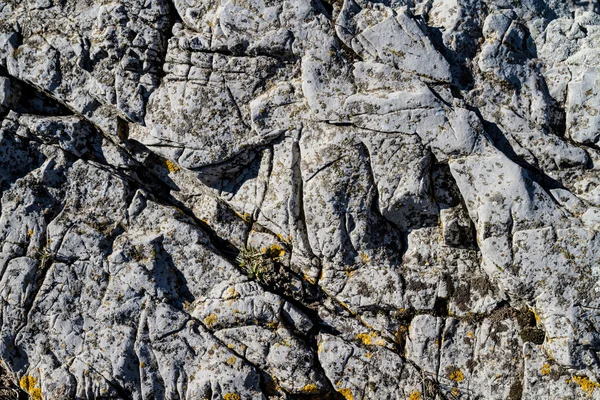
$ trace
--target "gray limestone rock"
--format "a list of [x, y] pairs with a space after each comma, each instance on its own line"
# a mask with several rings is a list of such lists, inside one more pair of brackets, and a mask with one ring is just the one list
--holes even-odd
[[0, 0], [0, 397], [41, 399], [538, 399], [543, 398], [600, 399], [600, 77], [600, 8], [592, 1], [526, 0], [342, 0], [146, 1]]

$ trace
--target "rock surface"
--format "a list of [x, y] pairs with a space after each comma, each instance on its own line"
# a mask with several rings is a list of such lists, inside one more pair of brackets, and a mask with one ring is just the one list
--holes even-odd
[[3, 395], [46, 399], [538, 399], [543, 398], [600, 399], [600, 5], [593, 1], [526, 0], [280, 0], [110, 0], [101, 2], [70, 0], [0, 0], [0, 367]]

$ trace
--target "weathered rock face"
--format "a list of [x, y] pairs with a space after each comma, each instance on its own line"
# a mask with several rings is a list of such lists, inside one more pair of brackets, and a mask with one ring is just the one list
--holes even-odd
[[33, 399], [121, 398], [126, 399], [486, 399], [599, 398], [600, 391], [600, 7], [592, 1], [352, 0], [140, 1], [0, 0], [0, 366], [6, 397], [16, 393], [16, 384]]

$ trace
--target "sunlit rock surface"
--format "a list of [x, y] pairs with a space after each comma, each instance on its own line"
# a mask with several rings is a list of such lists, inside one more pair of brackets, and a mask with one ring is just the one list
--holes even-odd
[[0, 0], [0, 395], [44, 399], [542, 399], [600, 399], [600, 6], [594, 1], [530, 0], [217, 0]]

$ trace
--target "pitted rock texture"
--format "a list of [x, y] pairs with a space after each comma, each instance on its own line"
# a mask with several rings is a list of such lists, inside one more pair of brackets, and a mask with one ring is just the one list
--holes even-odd
[[0, 0], [0, 397], [43, 399], [542, 399], [600, 399], [600, 5], [594, 1], [532, 0], [107, 0]]

